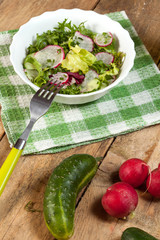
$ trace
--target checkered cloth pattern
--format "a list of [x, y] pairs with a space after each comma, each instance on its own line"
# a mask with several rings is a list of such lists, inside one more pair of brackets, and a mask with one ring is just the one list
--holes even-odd
[[[100, 141], [109, 138], [137, 130], [155, 124], [160, 123], [160, 75], [158, 69], [136, 32], [133, 26], [124, 11], [107, 14], [111, 19], [119, 22], [129, 33], [135, 44], [136, 56], [134, 65], [127, 77], [119, 84], [98, 100], [93, 102], [81, 105], [66, 105], [53, 102], [48, 112], [36, 122], [30, 135], [23, 154], [44, 153], [53, 153], [58, 152], [82, 145]], [[28, 124], [30, 117], [29, 107], [31, 98], [35, 92], [19, 78], [16, 74], [9, 59], [9, 47], [11, 43], [13, 35], [18, 31], [16, 30], [0, 32], [0, 103], [2, 107], [1, 116], [2, 120], [10, 145], [13, 146], [16, 141]]]

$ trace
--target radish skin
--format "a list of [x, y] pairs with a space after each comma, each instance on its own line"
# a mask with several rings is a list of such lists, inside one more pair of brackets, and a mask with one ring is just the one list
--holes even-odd
[[113, 37], [112, 33], [108, 32], [109, 33], [104, 33], [100, 34], [102, 33], [97, 34], [94, 40], [94, 41], [97, 45], [101, 47], [105, 47], [111, 44], [113, 40]]
[[74, 40], [78, 41], [80, 43], [78, 44], [80, 48], [85, 49], [90, 52], [92, 52], [94, 48], [94, 44], [93, 40], [89, 37], [80, 33], [81, 32], [77, 31], [75, 33]]
[[82, 87], [81, 91], [82, 93], [86, 91], [87, 91], [87, 86], [89, 82], [96, 78], [98, 78], [99, 75], [98, 74], [96, 71], [91, 69], [92, 70], [89, 70], [86, 74], [81, 86]]
[[120, 166], [119, 173], [120, 180], [129, 184], [135, 188], [140, 186], [141, 185], [142, 185], [148, 176], [149, 172], [149, 167], [143, 160], [136, 158], [131, 158], [133, 159], [129, 159], [126, 161]]
[[48, 60], [52, 62], [53, 60], [53, 63], [51, 67], [53, 68], [57, 68], [61, 63], [64, 58], [65, 58], [65, 54], [63, 48], [58, 45], [49, 45], [47, 46], [34, 54], [34, 56], [38, 62], [42, 65], [43, 68], [46, 68], [48, 66], [49, 62], [47, 62]]
[[137, 206], [138, 202], [138, 196], [136, 190], [130, 185], [126, 183], [122, 182], [117, 182], [107, 189], [106, 193], [103, 196], [101, 202], [104, 209], [108, 214], [114, 217], [119, 218], [125, 218], [135, 210]]
[[60, 83], [60, 86], [64, 84], [64, 85], [68, 85], [67, 84], [69, 80], [69, 75], [67, 73], [59, 72], [58, 73], [50, 75], [50, 80], [54, 79], [52, 80], [55, 82], [56, 80], [56, 83], [53, 84], [56, 85], [59, 83]]
[[158, 168], [154, 169], [149, 175], [146, 182], [146, 186], [149, 193], [153, 196], [157, 198], [160, 198], [160, 165], [159, 163]]

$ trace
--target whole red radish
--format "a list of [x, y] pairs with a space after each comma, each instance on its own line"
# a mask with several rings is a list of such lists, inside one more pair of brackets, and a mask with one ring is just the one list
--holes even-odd
[[151, 195], [155, 197], [160, 198], [160, 165], [159, 163], [158, 168], [154, 169], [149, 175], [147, 179], [146, 186], [148, 191]]
[[143, 160], [135, 158], [133, 158], [124, 162], [121, 166], [119, 170], [119, 176], [121, 180], [121, 181], [125, 182], [129, 184], [135, 188], [138, 187], [143, 184], [149, 173], [149, 167]]
[[138, 202], [138, 195], [135, 189], [130, 185], [126, 183], [122, 182], [117, 182], [108, 188], [105, 194], [103, 195], [102, 200], [102, 205], [106, 212], [110, 215], [117, 218], [124, 218], [134, 211], [137, 206]]

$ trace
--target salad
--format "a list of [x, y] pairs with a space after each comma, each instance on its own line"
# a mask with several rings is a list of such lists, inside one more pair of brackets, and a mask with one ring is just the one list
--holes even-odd
[[125, 55], [125, 53], [117, 51], [116, 46], [116, 41], [111, 32], [96, 33], [85, 27], [85, 23], [83, 22], [77, 26], [65, 20], [57, 25], [52, 31], [50, 30], [41, 34], [42, 35], [37, 34], [35, 41], [28, 47], [26, 56], [23, 63], [24, 70], [29, 80], [39, 87], [41, 87], [47, 82], [52, 80], [65, 86], [60, 91], [61, 94], [69, 94], [73, 95], [78, 94], [83, 94], [95, 91], [106, 87], [116, 80], [119, 74]]

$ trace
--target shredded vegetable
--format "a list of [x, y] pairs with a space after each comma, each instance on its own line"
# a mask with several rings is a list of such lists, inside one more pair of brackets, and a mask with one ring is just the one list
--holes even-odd
[[[26, 56], [23, 63], [24, 70], [28, 78], [37, 86], [41, 87], [55, 75], [57, 80], [61, 82], [61, 84], [65, 84], [65, 87], [60, 90], [60, 93], [73, 95], [78, 94], [83, 94], [101, 89], [111, 84], [118, 77], [125, 57], [125, 53], [117, 51], [116, 46], [116, 41], [112, 35], [112, 33], [96, 33], [86, 28], [83, 21], [78, 27], [70, 21], [68, 22], [66, 18], [62, 23], [58, 23], [57, 27], [54, 28], [37, 36], [33, 43], [28, 47]], [[68, 80], [64, 81], [62, 77], [60, 77], [63, 72]], [[93, 77], [88, 79], [89, 73], [94, 71]], [[81, 76], [81, 78], [77, 78], [77, 76]]]

